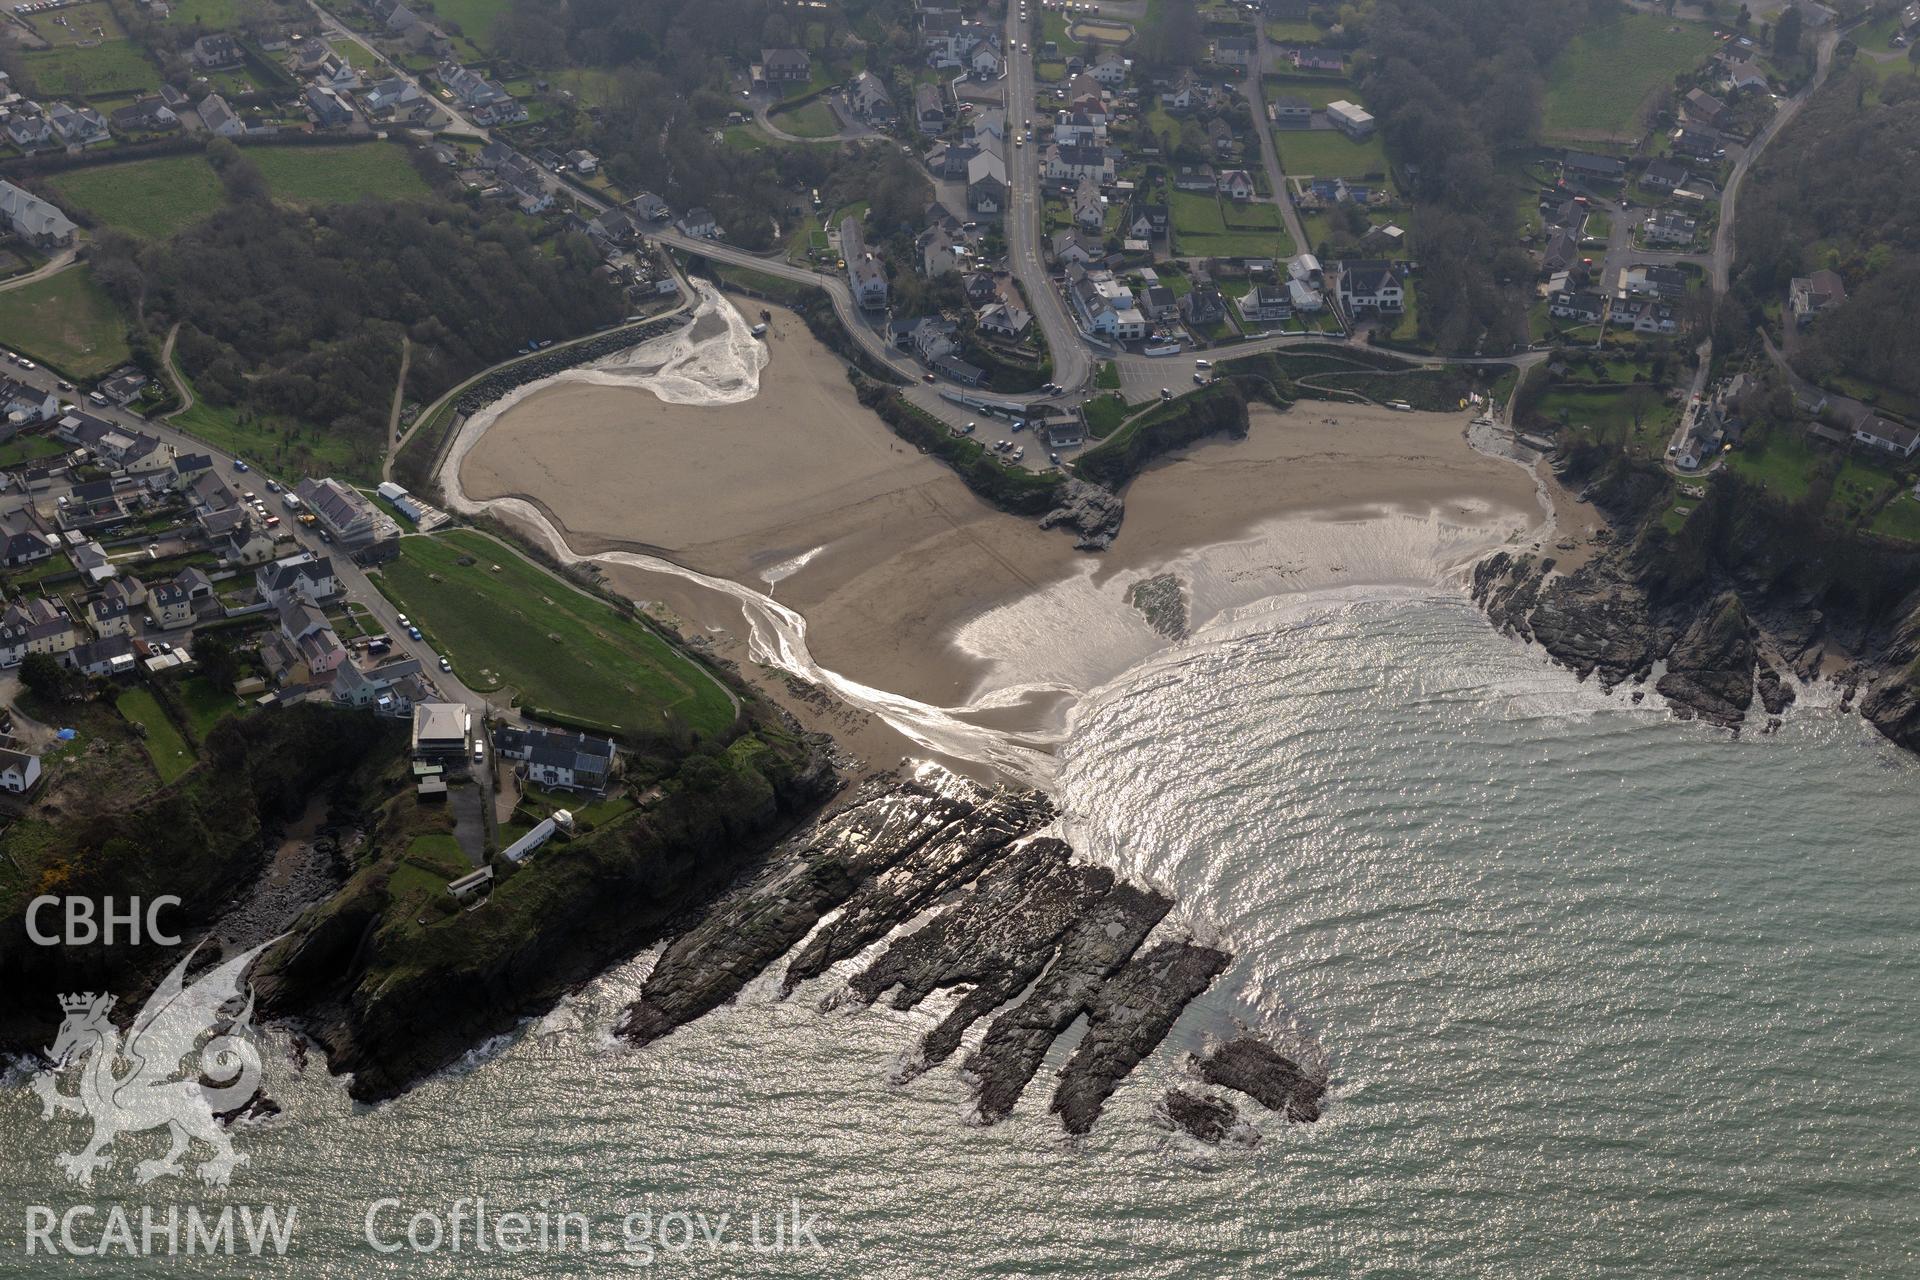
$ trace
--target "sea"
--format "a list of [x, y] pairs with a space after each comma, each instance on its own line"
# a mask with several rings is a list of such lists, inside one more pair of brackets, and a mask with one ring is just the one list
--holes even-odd
[[[980, 757], [1049, 789], [1077, 852], [1167, 891], [1180, 903], [1169, 926], [1231, 950], [1232, 965], [1116, 1094], [1090, 1136], [1070, 1140], [1046, 1108], [1070, 1032], [1005, 1123], [978, 1125], [958, 1062], [896, 1084], [903, 1056], [945, 1006], [905, 1013], [839, 1002], [845, 966], [782, 998], [767, 974], [734, 1003], [640, 1050], [610, 1034], [654, 960], [645, 953], [396, 1101], [355, 1105], [317, 1058], [296, 1069], [285, 1028], [264, 1032], [268, 1090], [281, 1112], [233, 1131], [245, 1162], [222, 1189], [177, 1176], [135, 1186], [132, 1167], [164, 1146], [154, 1135], [123, 1138], [92, 1189], [70, 1184], [57, 1161], [87, 1137], [80, 1117], [47, 1118], [18, 1068], [0, 1089], [0, 1276], [933, 1277], [1888, 1277], [1920, 1273], [1920, 767], [1811, 685], [1775, 732], [1730, 733], [1672, 718], [1655, 695], [1605, 694], [1492, 628], [1450, 577], [1386, 572], [1278, 588], [1185, 566], [1194, 630], [1171, 642], [1126, 616], [1119, 583], [1009, 609], [969, 629], [966, 643], [999, 652], [976, 709], [1075, 686], [1051, 732], [1015, 740], [963, 708], [924, 708], [813, 664], [799, 615], [741, 585], [757, 652], [892, 720], [931, 750]], [[1292, 1125], [1235, 1095], [1246, 1124], [1218, 1147], [1173, 1132], [1158, 1108], [1168, 1087], [1195, 1087], [1188, 1056], [1249, 1032], [1329, 1074], [1324, 1119]], [[1019, 641], [1050, 627], [1100, 638], [1110, 662], [1064, 670]], [[267, 1212], [285, 1235], [247, 1247]]]
[[[647, 971], [645, 954], [411, 1095], [377, 1107], [356, 1106], [317, 1064], [295, 1072], [279, 1032], [269, 1036], [269, 1089], [282, 1114], [236, 1131], [247, 1162], [219, 1192], [171, 1178], [134, 1188], [126, 1158], [91, 1193], [67, 1184], [54, 1159], [84, 1137], [79, 1120], [41, 1121], [38, 1100], [16, 1080], [0, 1097], [0, 1274], [30, 1276], [573, 1276], [648, 1273], [731, 1276], [1895, 1276], [1916, 1274], [1920, 1234], [1919, 767], [1832, 706], [1801, 706], [1777, 733], [1732, 737], [1583, 685], [1502, 636], [1456, 594], [1398, 591], [1285, 598], [1163, 650], [1087, 696], [1074, 713], [1053, 783], [1078, 849], [1179, 895], [1182, 925], [1235, 951], [1234, 965], [1115, 1097], [1089, 1137], [1067, 1140], [1046, 1110], [1054, 1054], [1010, 1121], [980, 1128], [953, 1068], [890, 1084], [901, 1053], [934, 1014], [832, 1008], [833, 974], [782, 1000], [764, 978], [732, 1005], [640, 1051], [614, 1043], [609, 1029]], [[1207, 1147], [1162, 1127], [1154, 1102], [1186, 1076], [1186, 1055], [1243, 1027], [1327, 1068], [1332, 1084], [1323, 1122], [1290, 1126], [1241, 1099], [1257, 1141]], [[285, 1257], [144, 1257], [26, 1254], [31, 1211], [79, 1207], [74, 1244], [97, 1245], [112, 1206], [155, 1212], [277, 1206], [298, 1215]], [[591, 1234], [511, 1254], [475, 1247], [473, 1216], [578, 1214]]]

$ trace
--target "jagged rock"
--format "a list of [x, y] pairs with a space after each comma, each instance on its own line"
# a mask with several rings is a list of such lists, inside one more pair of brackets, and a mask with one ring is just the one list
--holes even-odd
[[1044, 970], [1068, 925], [1114, 885], [1111, 871], [1069, 864], [1071, 848], [1057, 840], [1043, 837], [1009, 852], [965, 897], [916, 932], [897, 941], [848, 985], [856, 997], [868, 1004], [892, 988], [894, 1009], [911, 1009], [937, 989], [972, 984], [967, 994], [924, 1039], [920, 1067], [946, 1060], [971, 1024], [1026, 989]]
[[1770, 716], [1778, 718], [1796, 699], [1795, 689], [1784, 682], [1778, 671], [1771, 664], [1764, 661], [1759, 662], [1755, 684], [1765, 710]]
[[974, 809], [978, 829], [929, 832], [925, 838], [904, 840], [898, 857], [886, 857], [885, 849], [869, 849], [873, 856], [885, 859], [886, 865], [871, 869], [836, 919], [821, 927], [789, 964], [782, 990], [789, 993], [801, 982], [820, 975], [831, 965], [855, 955], [947, 893], [976, 878], [990, 858], [1014, 839], [1048, 821], [1054, 812], [1042, 797], [1029, 794], [1006, 799], [985, 813]]
[[1740, 725], [1753, 698], [1755, 665], [1758, 660], [1753, 627], [1737, 597], [1730, 592], [1722, 594], [1697, 619], [1668, 655], [1669, 671], [1657, 682], [1656, 689], [1672, 703], [1675, 714], [1683, 718], [1699, 717], [1728, 728]]
[[1196, 1095], [1177, 1088], [1166, 1091], [1162, 1107], [1170, 1122], [1193, 1137], [1209, 1144], [1217, 1144], [1229, 1135], [1240, 1122], [1238, 1110], [1229, 1102], [1211, 1095]]
[[1218, 950], [1183, 941], [1162, 943], [1135, 959], [1097, 990], [1087, 1016], [1087, 1032], [1064, 1068], [1051, 1107], [1070, 1134], [1088, 1133], [1118, 1083], [1158, 1046], [1188, 1003], [1208, 988], [1232, 957]]
[[1079, 536], [1075, 548], [1086, 551], [1104, 551], [1110, 546], [1120, 527], [1124, 514], [1124, 503], [1116, 493], [1078, 479], [1069, 478], [1061, 488], [1060, 504], [1040, 518], [1039, 524], [1043, 530], [1063, 525]]
[[[1051, 819], [1053, 810], [1038, 793], [987, 792], [964, 780], [946, 774], [938, 786], [915, 782], [875, 789], [777, 851], [762, 874], [718, 903], [697, 926], [680, 935], [664, 950], [637, 999], [622, 1015], [616, 1031], [636, 1044], [646, 1044], [732, 999], [746, 983], [800, 941], [827, 912], [850, 900], [863, 881], [912, 857], [912, 874], [939, 881], [960, 864], [974, 864]], [[907, 913], [874, 921], [883, 933], [916, 911], [909, 893], [894, 899], [894, 907]]]
[[1912, 751], [1920, 751], [1920, 674], [1910, 669], [1875, 686], [1860, 703], [1860, 713], [1891, 741]]
[[1644, 592], [1607, 559], [1596, 559], [1569, 575], [1551, 575], [1551, 561], [1502, 552], [1483, 559], [1474, 570], [1473, 595], [1499, 629], [1539, 643], [1557, 660], [1583, 678], [1597, 674], [1606, 689], [1645, 673], [1671, 643], [1665, 628], [1652, 615]]
[[1210, 1054], [1193, 1060], [1204, 1081], [1246, 1094], [1273, 1111], [1284, 1113], [1290, 1121], [1311, 1123], [1321, 1117], [1320, 1102], [1326, 1091], [1325, 1080], [1306, 1073], [1299, 1065], [1259, 1039], [1241, 1037], [1215, 1048]]
[[1084, 911], [1061, 940], [1055, 960], [1024, 1000], [995, 1019], [978, 1049], [966, 1062], [967, 1073], [975, 1080], [978, 1111], [984, 1121], [993, 1123], [1008, 1116], [1056, 1038], [1092, 1007], [1102, 984], [1125, 964], [1171, 907], [1171, 899], [1134, 885], [1122, 883]]
[[1134, 583], [1127, 592], [1128, 603], [1138, 610], [1154, 630], [1170, 640], [1179, 640], [1185, 637], [1188, 627], [1188, 604], [1183, 586], [1179, 578], [1172, 574], [1160, 574]]

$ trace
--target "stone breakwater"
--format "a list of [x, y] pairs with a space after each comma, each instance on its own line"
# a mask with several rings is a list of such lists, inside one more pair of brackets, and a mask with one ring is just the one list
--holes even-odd
[[672, 332], [690, 322], [684, 314], [673, 314], [632, 326], [624, 326], [564, 347], [557, 347], [491, 372], [461, 392], [455, 401], [456, 412], [471, 416], [521, 387], [626, 351]]
[[[753, 978], [788, 957], [779, 992], [782, 998], [847, 961], [858, 964], [844, 982], [819, 998], [822, 1010], [886, 999], [893, 1009], [911, 1010], [939, 991], [959, 997], [905, 1058], [894, 1078], [908, 1079], [953, 1057], [974, 1024], [992, 1018], [962, 1071], [983, 1124], [1008, 1116], [1058, 1037], [1084, 1018], [1086, 1031], [1061, 1072], [1050, 1107], [1070, 1134], [1087, 1133], [1120, 1083], [1160, 1045], [1192, 1000], [1208, 989], [1232, 959], [1228, 953], [1179, 936], [1148, 942], [1173, 906], [1170, 898], [1120, 879], [1106, 868], [1074, 863], [1069, 845], [1038, 833], [1056, 815], [1038, 791], [988, 790], [929, 764], [907, 779], [871, 783], [853, 802], [786, 843], [757, 875], [717, 903], [696, 926], [669, 943], [618, 1026], [618, 1034], [641, 1046], [733, 1000]], [[1261, 1042], [1261, 1054], [1234, 1072], [1199, 1072], [1208, 1083], [1239, 1090], [1290, 1121], [1315, 1120], [1325, 1084]], [[1196, 1120], [1196, 1135], [1213, 1142], [1232, 1127]], [[1181, 1108], [1184, 1116], [1218, 1116], [1218, 1107]], [[896, 930], [932, 911], [915, 929], [896, 935]]]

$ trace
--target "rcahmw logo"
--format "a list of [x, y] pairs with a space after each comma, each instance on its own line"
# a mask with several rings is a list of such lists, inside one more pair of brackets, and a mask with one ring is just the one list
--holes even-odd
[[204, 1211], [196, 1205], [139, 1206], [135, 1211], [116, 1205], [102, 1213], [91, 1205], [74, 1205], [59, 1213], [47, 1206], [29, 1206], [26, 1221], [26, 1251], [28, 1255], [91, 1256], [205, 1256], [246, 1254], [257, 1257], [269, 1250], [284, 1256], [292, 1240], [297, 1220], [297, 1207], [223, 1206], [216, 1211]]
[[[89, 1188], [96, 1172], [113, 1163], [109, 1153], [117, 1136], [165, 1127], [172, 1144], [163, 1157], [141, 1161], [134, 1170], [137, 1184], [184, 1172], [180, 1160], [195, 1139], [213, 1150], [196, 1171], [209, 1186], [225, 1186], [245, 1156], [236, 1152], [216, 1115], [247, 1103], [258, 1086], [262, 1066], [256, 1047], [244, 1037], [251, 1019], [252, 997], [241, 990], [241, 974], [266, 943], [229, 960], [188, 987], [183, 979], [197, 947], [168, 974], [123, 1034], [109, 1019], [115, 997], [90, 993], [59, 997], [65, 1017], [47, 1054], [53, 1066], [34, 1075], [32, 1087], [42, 1100], [44, 1120], [68, 1112], [92, 1120], [92, 1137], [80, 1151], [57, 1157], [69, 1180]], [[60, 1090], [61, 1073], [77, 1064], [78, 1092], [70, 1095]], [[197, 1057], [196, 1072], [178, 1075], [189, 1056]], [[213, 1088], [199, 1083], [202, 1075], [215, 1082]]]

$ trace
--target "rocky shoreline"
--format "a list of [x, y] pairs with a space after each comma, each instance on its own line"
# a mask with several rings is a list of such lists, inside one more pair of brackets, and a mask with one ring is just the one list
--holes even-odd
[[[991, 1124], [1009, 1115], [1057, 1038], [1084, 1017], [1087, 1030], [1061, 1073], [1051, 1106], [1071, 1135], [1089, 1131], [1112, 1093], [1160, 1045], [1192, 1000], [1207, 990], [1232, 959], [1228, 953], [1177, 936], [1147, 944], [1173, 904], [1164, 896], [1119, 879], [1108, 869], [1075, 863], [1069, 845], [1037, 833], [1055, 817], [1053, 807], [1040, 793], [985, 788], [932, 765], [921, 765], [910, 777], [872, 780], [851, 802], [777, 850], [760, 873], [713, 905], [700, 921], [668, 944], [616, 1031], [634, 1045], [647, 1045], [737, 997], [750, 981], [792, 952], [779, 988], [782, 999], [848, 961], [859, 966], [818, 998], [822, 1008], [887, 999], [893, 1009], [912, 1009], [940, 990], [960, 997], [908, 1055], [895, 1080], [910, 1078], [952, 1057], [977, 1021], [994, 1018], [960, 1075], [974, 1094], [978, 1121]], [[1218, 1082], [1233, 1089], [1254, 1079], [1245, 1074]], [[931, 910], [919, 927], [878, 944]]]

